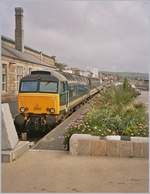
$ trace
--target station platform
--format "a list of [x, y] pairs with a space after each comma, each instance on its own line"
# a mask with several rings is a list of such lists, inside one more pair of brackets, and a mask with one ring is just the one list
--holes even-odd
[[21, 158], [12, 163], [2, 163], [2, 192], [11, 192], [9, 193], [18, 192], [27, 192], [31, 193], [33, 192], [37, 193], [48, 192], [87, 192], [85, 193], [92, 192], [105, 192], [110, 193], [108, 192], [118, 193], [116, 192], [125, 193], [127, 192], [132, 193], [141, 193], [148, 192], [148, 186], [149, 182], [148, 178], [148, 159], [138, 158], [124, 158], [98, 157], [78, 156], [74, 156], [70, 155], [68, 151], [45, 150], [30, 150], [24, 154]]

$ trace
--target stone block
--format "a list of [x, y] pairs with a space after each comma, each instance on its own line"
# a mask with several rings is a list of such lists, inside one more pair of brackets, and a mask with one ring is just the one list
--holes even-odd
[[98, 139], [99, 140], [93, 139], [91, 142], [91, 155], [96, 156], [106, 156], [106, 140], [102, 140]]
[[28, 150], [29, 150], [30, 144], [28, 141], [19, 141], [19, 142], [15, 148], [13, 155], [13, 159], [17, 159], [19, 157], [25, 152]]
[[6, 103], [5, 103], [1, 105], [2, 109], [1, 107], [2, 115], [2, 150], [10, 150], [14, 149], [17, 144], [19, 140], [18, 137], [14, 124], [12, 116], [10, 110], [9, 105]]
[[145, 158], [149, 158], [149, 143], [143, 143], [143, 157]]
[[2, 162], [12, 162], [13, 160], [13, 153], [10, 149], [9, 151], [2, 151], [1, 155], [2, 153]]
[[70, 153], [73, 155], [85, 155], [90, 154], [90, 143], [91, 135], [81, 134], [73, 134], [70, 139], [70, 147], [69, 145], [70, 149]]
[[82, 139], [80, 140], [79, 138], [78, 143], [78, 155], [91, 155], [91, 141], [87, 139]]
[[122, 157], [132, 157], [133, 155], [133, 145], [131, 141], [119, 141], [119, 156]]
[[105, 137], [107, 138], [105, 139], [110, 140], [120, 140], [121, 138], [121, 136], [117, 135], [110, 135]]
[[29, 150], [30, 143], [27, 141], [19, 141], [15, 148], [12, 150], [2, 151], [2, 162], [12, 162], [12, 161], [17, 159], [18, 158], [28, 150]]
[[78, 142], [77, 151], [77, 155], [90, 155], [91, 153], [91, 142], [88, 140], [79, 140]]
[[145, 157], [143, 158], [148, 158], [149, 152], [149, 144], [148, 143], [138, 142], [133, 142], [133, 156], [135, 157], [142, 158]]
[[146, 142], [149, 142], [149, 138], [147, 137], [131, 137], [131, 141], [134, 142], [144, 142], [142, 143]]
[[146, 139], [140, 138], [142, 139], [136, 138], [132, 139], [132, 141], [120, 140], [112, 140], [112, 138], [99, 138], [98, 136], [94, 136], [83, 134], [73, 134], [70, 140], [70, 153], [73, 155], [83, 155], [102, 156], [107, 156], [114, 157], [112, 156], [119, 157], [133, 157], [148, 158], [149, 152], [149, 145]]
[[114, 156], [119, 157], [120, 155], [119, 148], [120, 150], [119, 145], [119, 141], [111, 140], [106, 140], [107, 142], [106, 148], [106, 152], [107, 156]]

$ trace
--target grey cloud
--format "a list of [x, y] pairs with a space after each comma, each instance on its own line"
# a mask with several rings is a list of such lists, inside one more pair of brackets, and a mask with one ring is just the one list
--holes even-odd
[[149, 1], [69, 1], [65, 0], [61, 1], [57, 0], [28, 0], [24, 1], [8, 0], [4, 0], [0, 2], [1, 7], [0, 9], [2, 14], [1, 21], [3, 27], [2, 34], [14, 37], [14, 8], [21, 5], [24, 9], [25, 35], [25, 43], [33, 48], [45, 51], [49, 54], [57, 56], [57, 60], [73, 66], [84, 68], [89, 65], [92, 65], [102, 70], [135, 71], [148, 72], [149, 54]]

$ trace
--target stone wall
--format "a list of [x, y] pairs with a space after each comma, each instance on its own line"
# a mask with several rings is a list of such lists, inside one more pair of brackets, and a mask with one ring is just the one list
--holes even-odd
[[70, 153], [73, 155], [81, 155], [96, 156], [100, 156], [119, 157], [129, 157], [148, 158], [149, 156], [149, 149], [148, 138], [144, 137], [132, 137], [127, 140], [126, 138], [126, 141], [124, 136], [124, 141], [121, 136], [107, 136], [103, 138], [97, 136], [93, 136], [86, 134], [73, 134], [70, 139], [70, 143], [69, 145], [70, 149]]
[[2, 59], [1, 64], [6, 64], [7, 66], [7, 71], [6, 75], [7, 78], [6, 83], [7, 87], [6, 91], [2, 91], [2, 102], [9, 102], [17, 100], [17, 95], [18, 91], [17, 84], [18, 84], [17, 79], [17, 66], [23, 67], [23, 76], [29, 74], [29, 71], [36, 70], [43, 70], [46, 68], [43, 66], [38, 64], [28, 63], [22, 61], [16, 60], [7, 57], [3, 57], [2, 55]]

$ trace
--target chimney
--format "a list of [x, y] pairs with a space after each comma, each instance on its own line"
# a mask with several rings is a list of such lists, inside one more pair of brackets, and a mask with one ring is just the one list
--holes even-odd
[[51, 57], [55, 62], [56, 60], [56, 56], [51, 56]]
[[40, 55], [40, 59], [42, 62], [43, 58], [43, 54], [41, 50]]
[[15, 32], [15, 48], [20, 51], [23, 52], [24, 52], [24, 37], [23, 22], [23, 9], [21, 7], [17, 7], [16, 9], [15, 7], [15, 23], [16, 27]]

